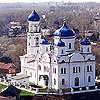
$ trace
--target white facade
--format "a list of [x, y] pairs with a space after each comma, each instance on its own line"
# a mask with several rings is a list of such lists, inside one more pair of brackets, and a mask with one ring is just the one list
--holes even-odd
[[[38, 22], [34, 21], [29, 21], [29, 31], [27, 35], [27, 54], [23, 56], [20, 57], [21, 63], [21, 73], [30, 76], [29, 81], [41, 86], [51, 88], [57, 89], [70, 88], [85, 87], [90, 86], [94, 86], [95, 84], [95, 57], [92, 53], [90, 44], [81, 44], [80, 47], [81, 48], [80, 51], [76, 51], [74, 47], [75, 45], [75, 36], [69, 36], [71, 35], [65, 36], [54, 36], [54, 41], [53, 45], [52, 45], [45, 40], [41, 39], [41, 34], [39, 26], [39, 20]], [[62, 26], [64, 27], [60, 30], [63, 31], [61, 30], [67, 26]], [[60, 45], [59, 43], [60, 40]], [[70, 32], [69, 30], [68, 32]]]

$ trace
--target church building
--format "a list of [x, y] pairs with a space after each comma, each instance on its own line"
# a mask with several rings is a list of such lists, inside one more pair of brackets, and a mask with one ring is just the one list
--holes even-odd
[[75, 50], [75, 33], [71, 28], [67, 26], [65, 22], [64, 23], [62, 27], [54, 32], [53, 34], [53, 38], [54, 42], [53, 43], [49, 43], [49, 41], [45, 39], [42, 38], [42, 34], [40, 33], [43, 33], [39, 23], [40, 23], [40, 17], [35, 10], [29, 15], [28, 20], [29, 26], [29, 30], [27, 34], [27, 54], [20, 56], [21, 64], [21, 73], [30, 76], [29, 81], [37, 85], [50, 88], [57, 89], [75, 88], [82, 87], [95, 86], [95, 55], [92, 53], [91, 48], [91, 42], [87, 39], [82, 40], [80, 43], [80, 51]]

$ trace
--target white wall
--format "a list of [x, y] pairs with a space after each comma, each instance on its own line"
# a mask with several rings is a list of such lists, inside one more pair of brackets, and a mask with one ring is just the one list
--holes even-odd
[[[69, 39], [63, 38], [62, 39], [62, 40], [65, 44], [66, 48], [67, 46], [66, 51], [70, 51], [75, 50], [74, 45], [75, 47], [75, 37], [71, 37], [73, 38], [67, 38]], [[71, 43], [71, 49], [69, 49], [69, 43]]]

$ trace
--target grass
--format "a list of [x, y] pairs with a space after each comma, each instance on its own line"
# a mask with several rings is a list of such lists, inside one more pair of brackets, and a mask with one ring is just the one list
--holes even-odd
[[33, 96], [36, 95], [32, 93], [24, 90], [21, 90], [20, 96]]
[[40, 87], [39, 92], [47, 92], [47, 88], [41, 88]]
[[0, 84], [0, 89], [3, 89], [7, 87], [6, 85]]

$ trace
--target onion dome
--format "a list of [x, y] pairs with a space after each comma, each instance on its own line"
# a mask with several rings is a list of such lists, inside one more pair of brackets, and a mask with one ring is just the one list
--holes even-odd
[[39, 15], [37, 14], [35, 10], [28, 16], [28, 21], [39, 21], [40, 19]]
[[65, 46], [65, 43], [64, 42], [60, 40], [57, 45], [58, 46]]
[[59, 29], [55, 31], [54, 36], [67, 37], [71, 36], [75, 36], [75, 32], [71, 29], [68, 27], [67, 26], [65, 22], [64, 25]]
[[41, 44], [48, 45], [49, 44], [48, 40], [44, 39], [46, 40], [43, 40]]
[[81, 41], [81, 45], [90, 45], [92, 43], [87, 39], [85, 39]]

